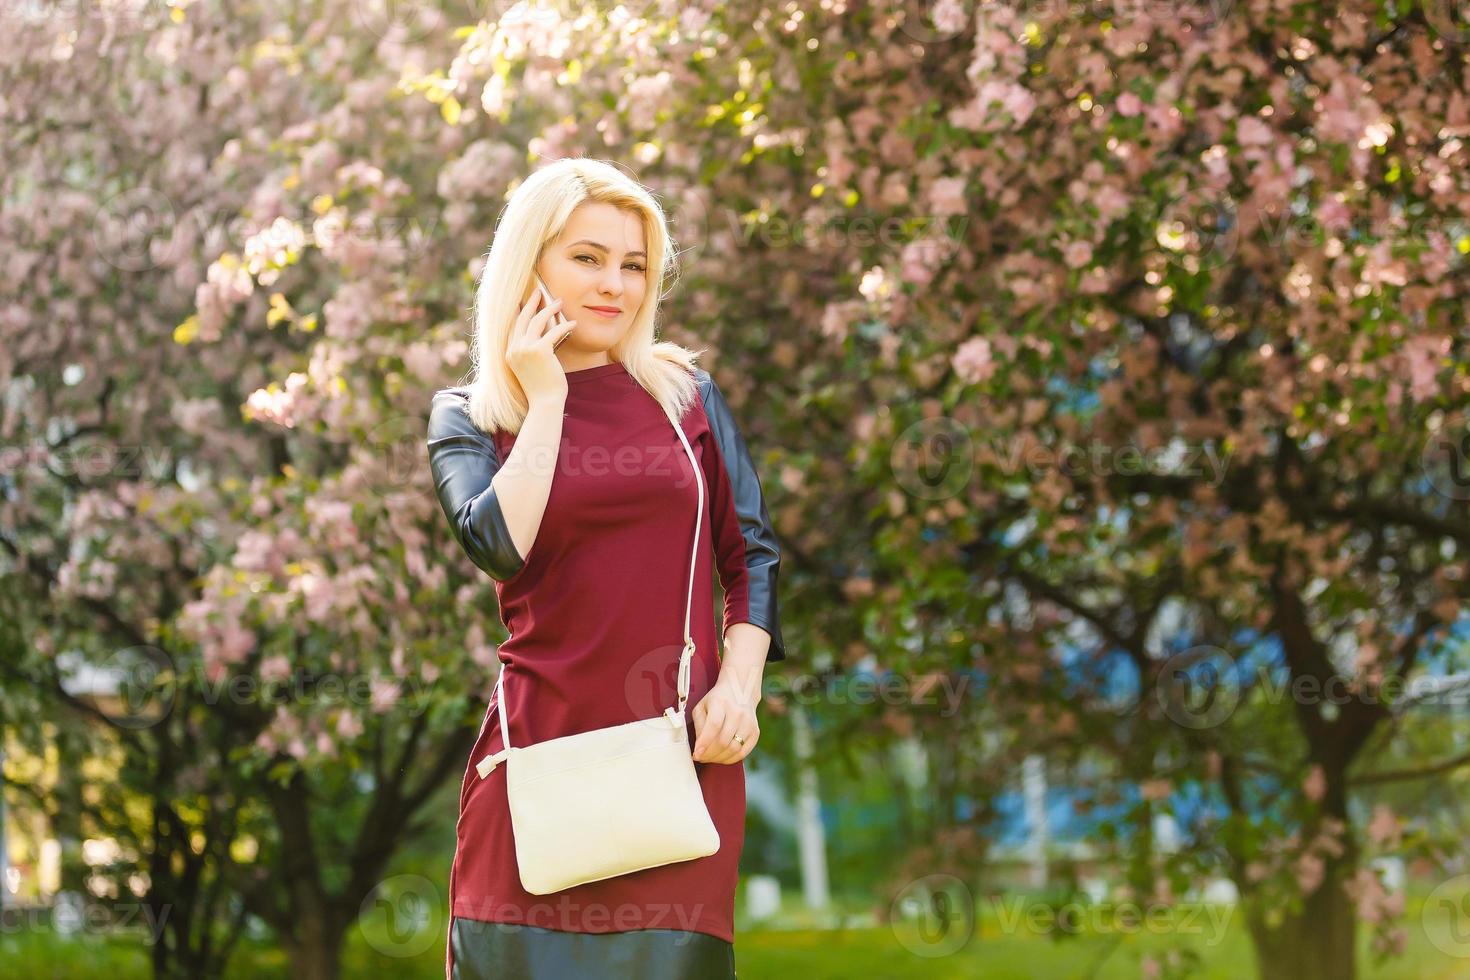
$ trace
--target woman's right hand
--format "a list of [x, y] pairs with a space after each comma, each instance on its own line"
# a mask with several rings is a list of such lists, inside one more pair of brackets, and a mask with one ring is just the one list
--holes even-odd
[[561, 307], [559, 298], [548, 306], [543, 302], [541, 290], [533, 288], [531, 297], [522, 307], [513, 327], [506, 354], [507, 363], [525, 393], [529, 403], [556, 398], [564, 399], [567, 391], [567, 376], [554, 352], [557, 344], [576, 327], [576, 320], [569, 320], [560, 326], [552, 325], [552, 318]]

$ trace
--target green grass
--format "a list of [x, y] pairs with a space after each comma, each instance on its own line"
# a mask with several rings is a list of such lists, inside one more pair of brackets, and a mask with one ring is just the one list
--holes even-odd
[[[943, 950], [939, 943], [924, 944], [913, 929], [897, 928], [844, 930], [744, 931], [737, 936], [737, 966], [742, 980], [762, 980], [797, 975], [806, 980], [868, 976], [891, 978], [983, 978], [987, 980], [1052, 980], [1056, 978], [1099, 980], [1138, 980], [1143, 954], [1183, 947], [1198, 953], [1200, 966], [1191, 976], [1197, 980], [1241, 980], [1255, 975], [1253, 949], [1240, 911], [1216, 906], [1216, 919], [1208, 919], [1203, 905], [1179, 906], [1198, 915], [1180, 916], [1172, 928], [1068, 934], [1059, 930], [1032, 929], [1010, 917], [1003, 921], [992, 904], [981, 902], [976, 927], [966, 943], [947, 955], [925, 956], [922, 950]], [[1432, 945], [1422, 924], [1423, 896], [1407, 901], [1405, 956], [1377, 965], [1369, 952], [1371, 938], [1365, 928], [1359, 930], [1359, 980], [1470, 980], [1470, 958], [1453, 958]]]
[[[748, 927], [737, 934], [737, 966], [742, 980], [800, 976], [804, 980], [874, 976], [893, 978], [1020, 980], [1066, 978], [1137, 980], [1142, 954], [1182, 943], [1200, 954], [1199, 980], [1235, 980], [1253, 975], [1251, 947], [1239, 914], [1228, 916], [1218, 937], [1205, 919], [1194, 932], [1141, 931], [1060, 938], [1024, 928], [1004, 929], [988, 907], [982, 907], [982, 917], [970, 940], [948, 955], [930, 956], [912, 951], [899, 938], [908, 935], [911, 945], [926, 949], [913, 932], [890, 928], [758, 930]], [[147, 957], [136, 937], [87, 935], [64, 941], [52, 935], [32, 932], [0, 934], [0, 974], [10, 977], [63, 980], [104, 976], [111, 980], [144, 980], [150, 976]], [[344, 955], [344, 977], [439, 979], [444, 975], [443, 920], [422, 927], [434, 930], [432, 942], [425, 934], [423, 951], [413, 956], [385, 955], [383, 941], [370, 942], [362, 929], [352, 929]], [[1457, 980], [1470, 977], [1470, 958], [1455, 959], [1434, 948], [1420, 924], [1421, 902], [1410, 901], [1407, 919], [1408, 947], [1404, 957], [1378, 967], [1368, 958], [1366, 932], [1360, 935], [1361, 980]], [[277, 948], [246, 944], [232, 963], [228, 980], [288, 980], [286, 956]]]

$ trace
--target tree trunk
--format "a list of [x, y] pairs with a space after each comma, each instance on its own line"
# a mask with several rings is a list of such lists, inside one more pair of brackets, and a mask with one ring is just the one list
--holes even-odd
[[272, 784], [268, 792], [281, 836], [281, 869], [286, 899], [282, 924], [288, 929], [279, 935], [291, 962], [291, 974], [294, 980], [335, 980], [339, 977], [341, 949], [346, 932], [354, 917], [339, 913], [324, 885], [309, 813], [311, 798], [303, 772], [298, 770], [293, 773], [289, 789]]
[[1352, 875], [1354, 869], [1345, 859], [1329, 860], [1323, 883], [1305, 902], [1305, 907], [1299, 916], [1288, 915], [1274, 930], [1265, 923], [1266, 907], [1247, 911], [1247, 919], [1254, 942], [1260, 980], [1353, 980], [1356, 976], [1356, 929], [1352, 904], [1341, 888], [1341, 882]]
[[[1320, 885], [1304, 898], [1300, 914], [1287, 913], [1273, 929], [1266, 920], [1271, 907], [1262, 905], [1258, 899], [1246, 902], [1247, 921], [1254, 943], [1260, 980], [1356, 980], [1356, 909], [1342, 886], [1358, 871], [1359, 847], [1347, 818], [1346, 773], [1343, 765], [1324, 765], [1327, 787], [1322, 803], [1322, 817], [1335, 817], [1343, 827], [1340, 856], [1314, 848], [1312, 852], [1322, 857], [1325, 867]], [[1307, 829], [1315, 833], [1321, 829], [1315, 825]]]
[[345, 936], [343, 931], [329, 924], [333, 917], [329, 909], [307, 909], [296, 924], [294, 938], [285, 942], [293, 980], [338, 980], [340, 975], [342, 946]]

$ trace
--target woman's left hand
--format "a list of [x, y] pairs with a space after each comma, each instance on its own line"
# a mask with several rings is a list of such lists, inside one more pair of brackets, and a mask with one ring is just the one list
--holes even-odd
[[[728, 674], [722, 673], [710, 690], [693, 708], [692, 713], [696, 736], [693, 752], [693, 761], [726, 764], [740, 763], [753, 749], [759, 738], [759, 728], [756, 717], [755, 703]], [[735, 736], [743, 738], [743, 744]]]

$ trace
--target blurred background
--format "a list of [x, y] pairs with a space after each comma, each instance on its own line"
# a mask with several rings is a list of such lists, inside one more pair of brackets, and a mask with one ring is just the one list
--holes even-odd
[[505, 196], [539, 165], [569, 154], [617, 160], [663, 201], [682, 253], [663, 305], [663, 334], [706, 353], [755, 459], [783, 548], [780, 603], [789, 658], [766, 668], [761, 745], [751, 756], [736, 945], [741, 977], [1470, 978], [1469, 548], [1470, 20], [1464, 4], [1214, 0], [489, 2], [442, 0], [2, 0], [0, 18], [0, 972], [9, 977], [441, 977], [458, 792], [504, 640], [492, 582], [453, 545], [429, 479], [423, 438], [431, 392], [465, 377], [473, 286]]

